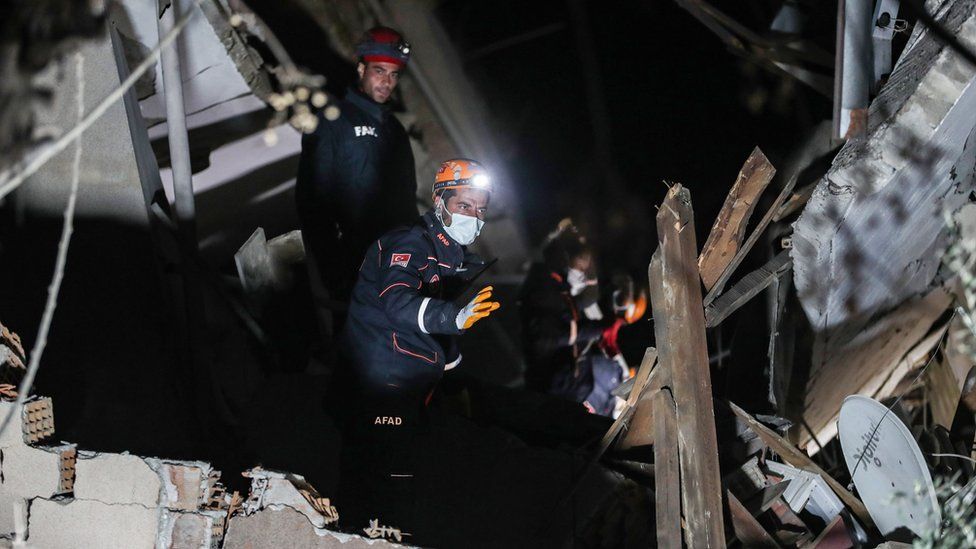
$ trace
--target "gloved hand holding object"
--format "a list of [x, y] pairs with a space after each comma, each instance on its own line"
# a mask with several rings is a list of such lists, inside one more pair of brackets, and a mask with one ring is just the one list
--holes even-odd
[[463, 308], [459, 312], [456, 317], [456, 326], [461, 330], [466, 330], [479, 320], [490, 315], [490, 313], [500, 308], [500, 303], [493, 301], [486, 301], [491, 297], [493, 288], [492, 286], [486, 286]]

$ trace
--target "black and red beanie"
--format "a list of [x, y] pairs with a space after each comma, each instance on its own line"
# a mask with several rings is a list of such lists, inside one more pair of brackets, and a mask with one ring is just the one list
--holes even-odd
[[378, 26], [367, 31], [356, 47], [356, 54], [360, 61], [365, 63], [372, 62], [383, 62], [392, 63], [402, 67], [406, 65], [409, 59], [410, 47], [399, 32], [388, 27]]

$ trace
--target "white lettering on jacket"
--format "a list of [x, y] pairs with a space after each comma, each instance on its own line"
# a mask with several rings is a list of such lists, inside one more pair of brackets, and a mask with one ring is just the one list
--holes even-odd
[[370, 136], [377, 137], [376, 131], [375, 127], [369, 126], [355, 126], [354, 129], [356, 137], [366, 136]]
[[402, 418], [394, 416], [376, 416], [374, 421], [374, 425], [402, 425]]

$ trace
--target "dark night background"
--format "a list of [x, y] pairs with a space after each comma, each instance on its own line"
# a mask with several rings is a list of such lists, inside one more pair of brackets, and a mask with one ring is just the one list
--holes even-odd
[[[830, 118], [831, 101], [803, 85], [737, 57], [702, 24], [671, 0], [608, 2], [585, 1], [449, 0], [440, 3], [436, 11], [466, 63], [466, 70], [493, 115], [486, 122], [496, 129], [521, 201], [521, 210], [530, 245], [537, 245], [562, 217], [573, 216], [597, 242], [604, 268], [623, 268], [642, 278], [652, 249], [654, 205], [662, 200], [668, 180], [691, 188], [700, 245], [747, 155], [758, 145], [775, 165], [813, 124]], [[314, 72], [330, 75], [328, 87], [341, 94], [354, 76], [353, 66], [325, 48], [311, 46], [328, 43], [326, 37], [295, 2], [260, 1], [249, 3], [278, 34], [297, 62]], [[610, 162], [620, 174], [614, 185], [595, 152], [596, 140], [588, 108], [586, 83], [594, 77], [608, 113], [611, 143]], [[712, 4], [759, 34], [764, 34], [782, 2], [721, 0]], [[832, 52], [835, 8], [820, 4], [809, 9], [806, 36]], [[599, 70], [597, 75], [587, 71], [577, 36], [580, 18], [573, 18], [572, 6], [579, 6]]]
[[[692, 191], [699, 248], [749, 152], [758, 145], [776, 166], [813, 125], [830, 117], [831, 102], [803, 85], [735, 56], [715, 35], [672, 0], [610, 2], [584, 1], [449, 0], [437, 3], [437, 13], [465, 61], [465, 69], [492, 115], [485, 123], [496, 129], [517, 194], [527, 242], [534, 248], [562, 217], [573, 216], [595, 244], [604, 277], [617, 269], [629, 272], [639, 284], [646, 285], [646, 265], [657, 243], [653, 218], [670, 182], [682, 183]], [[150, 358], [136, 366], [113, 364], [90, 372], [72, 366], [76, 351], [70, 340], [109, 341], [108, 349], [138, 345], [129, 325], [165, 326], [167, 304], [149, 295], [130, 263], [151, 264], [150, 253], [113, 227], [94, 227], [73, 243], [72, 254], [103, 248], [110, 239], [116, 243], [80, 269], [73, 261], [64, 288], [76, 301], [65, 299], [54, 325], [55, 338], [36, 383], [41, 393], [55, 395], [64, 422], [59, 435], [92, 448], [188, 458], [209, 458], [226, 471], [238, 471], [257, 463], [302, 473], [326, 494], [331, 492], [335, 431], [321, 410], [318, 389], [297, 373], [250, 380], [240, 374], [254, 358], [244, 338], [230, 329], [214, 346], [224, 368], [216, 374], [232, 394], [252, 382], [262, 389], [235, 411], [240, 423], [213, 435], [198, 427], [181, 385], [152, 377], [173, 361], [167, 347], [126, 349], [128, 356], [146, 355]], [[256, 0], [247, 2], [276, 33], [297, 63], [314, 73], [329, 75], [328, 90], [341, 94], [354, 77], [354, 66], [329, 48], [325, 32], [302, 10], [300, 0]], [[28, 304], [3, 317], [32, 344], [38, 313], [54, 254], [46, 253], [26, 269], [10, 270], [0, 285], [7, 302]], [[761, 35], [766, 33], [780, 0], [716, 0], [713, 4]], [[750, 320], [726, 331], [726, 342], [753, 341], [764, 355], [769, 336], [763, 325], [762, 299], [753, 301], [741, 314]], [[727, 389], [731, 378], [762, 405], [765, 397], [744, 371], [763, 384], [760, 362], [746, 361], [715, 376], [717, 393]], [[53, 250], [61, 223], [56, 219], [11, 242], [10, 257], [28, 257], [31, 249]], [[127, 306], [126, 315], [115, 315], [100, 303], [91, 314], [85, 308], [102, 271], [123, 273], [128, 281], [122, 288], [98, 287], [99, 293]], [[831, 52], [836, 3], [817, 4], [807, 31], [822, 47]], [[621, 335], [628, 362], [635, 367], [651, 339], [652, 323], [644, 322]], [[120, 414], [120, 425], [101, 421], [120, 410], [140, 409], [147, 393], [163, 404], [146, 412], [153, 422], [152, 430]], [[500, 402], [495, 409], [517, 415], [518, 395], [503, 393], [484, 400]], [[214, 296], [208, 304], [227, 326], [236, 321]], [[593, 101], [607, 112], [606, 126], [593, 127]], [[111, 399], [96, 399], [89, 394], [112, 387]], [[228, 474], [228, 483], [243, 490], [246, 480]], [[610, 137], [601, 155], [600, 134]], [[23, 291], [28, 278], [35, 279], [31, 291]], [[574, 432], [575, 423], [556, 426]], [[766, 195], [778, 194], [775, 181]], [[757, 258], [769, 251], [757, 245]]]
[[[830, 116], [830, 101], [801, 85], [765, 72], [730, 53], [717, 37], [673, 1], [615, 2], [582, 2], [599, 63], [599, 75], [587, 74], [583, 67], [568, 2], [473, 2], [460, 0], [444, 2], [438, 13], [463, 52], [472, 52], [503, 39], [562, 22], [564, 26], [552, 33], [471, 59], [466, 67], [485, 97], [513, 151], [510, 168], [523, 195], [523, 212], [532, 243], [539, 241], [560, 217], [610, 216], [623, 205], [611, 201], [600, 215], [585, 209], [606, 195], [608, 182], [593, 156], [594, 132], [587, 109], [585, 79], [599, 78], [609, 113], [613, 164], [617, 166], [627, 199], [641, 203], [646, 213], [648, 226], [628, 226], [620, 234], [625, 237], [653, 231], [653, 206], [662, 200], [666, 187], [661, 181], [680, 182], [691, 189], [701, 244], [743, 161], [758, 144], [775, 164], [811, 125]], [[761, 32], [773, 20], [775, 3], [749, 2], [716, 2], [716, 6]], [[641, 254], [627, 254], [635, 242], [604, 242], [604, 264], [623, 262], [631, 271], [642, 272], [654, 246], [642, 246]]]

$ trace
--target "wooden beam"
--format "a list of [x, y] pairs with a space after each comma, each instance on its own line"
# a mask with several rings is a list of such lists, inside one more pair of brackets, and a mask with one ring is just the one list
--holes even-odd
[[[952, 297], [939, 285], [925, 296], [909, 300], [883, 316], [872, 318], [870, 323], [858, 329], [853, 338], [843, 342], [828, 341], [814, 345], [809, 379], [797, 398], [802, 400], [802, 418], [822, 446], [837, 435], [837, 419], [844, 399], [851, 394], [860, 394], [881, 400], [891, 395], [901, 377], [909, 370], [908, 364], [924, 361], [928, 352], [927, 345], [934, 347], [938, 340], [929, 337], [935, 329], [942, 329], [945, 311], [952, 306]], [[801, 448], [808, 446], [813, 436], [804, 430], [797, 433], [796, 441]], [[852, 329], [845, 334], [850, 337]]]
[[729, 491], [727, 495], [733, 531], [743, 547], [752, 548], [763, 548], [778, 549], [780, 546], [738, 499]]
[[926, 388], [925, 395], [932, 412], [932, 419], [933, 423], [941, 425], [947, 429], [951, 428], [962, 393], [960, 380], [956, 379], [948, 363], [944, 360], [935, 359], [925, 374], [925, 384]]
[[794, 213], [806, 204], [815, 190], [819, 180], [817, 180], [802, 187], [794, 192], [790, 198], [783, 204], [773, 218], [773, 222], [778, 222]]
[[640, 367], [634, 378], [635, 382], [627, 401], [627, 405], [623, 413], [616, 419], [602, 439], [597, 452], [597, 460], [605, 452], [623, 429], [625, 425], [629, 424], [639, 404], [639, 399], [645, 391], [648, 382], [656, 370], [655, 366], [657, 362], [657, 352], [655, 348], [649, 346], [646, 350]]
[[[629, 423], [625, 435], [619, 440], [618, 449], [623, 450], [653, 444], [654, 440], [653, 419], [653, 409], [651, 398], [655, 392], [662, 387], [670, 384], [670, 372], [662, 369], [658, 363], [650, 375], [654, 378], [647, 381], [643, 393], [639, 395], [633, 418]], [[652, 303], [656, 294], [660, 300], [663, 293], [663, 285], [661, 275], [661, 253], [659, 248], [653, 253], [648, 269], [648, 277]], [[665, 326], [667, 318], [662, 316], [654, 318], [655, 332]], [[660, 363], [659, 352], [655, 356]]]
[[731, 276], [765, 230], [786, 199], [790, 196], [796, 183], [795, 175], [788, 182], [769, 209], [732, 260], [704, 298], [704, 305], [710, 305], [722, 290]]
[[824, 471], [803, 452], [733, 403], [729, 402], [730, 409], [741, 419], [762, 439], [767, 446], [775, 452], [788, 464], [794, 467], [819, 474], [846, 506], [850, 508], [861, 521], [868, 525], [873, 525], [873, 522], [862, 502], [852, 494], [831, 476]]
[[714, 414], [699, 274], [697, 267], [697, 247], [690, 193], [682, 185], [674, 185], [668, 192], [657, 216], [657, 229], [660, 245], [661, 287], [651, 289], [653, 318], [667, 320], [663, 323], [655, 323], [655, 333], [661, 367], [671, 374], [671, 386], [677, 412], [682, 501], [686, 525], [685, 542], [688, 547], [703, 548], [725, 547], [721, 481], [719, 467]]
[[706, 289], [710, 290], [738, 251], [744, 238], [748, 222], [760, 197], [772, 179], [776, 170], [757, 146], [745, 162], [714, 223], [698, 260], [698, 265], [702, 280]]
[[775, 280], [790, 269], [792, 265], [789, 250], [783, 250], [769, 261], [762, 267], [748, 274], [705, 308], [706, 327], [710, 328], [718, 325], [726, 318], [766, 288]]
[[670, 390], [666, 388], [659, 388], [651, 395], [651, 404], [653, 411], [654, 453], [655, 495], [655, 510], [657, 547], [680, 549], [682, 536], [681, 521], [681, 489], [679, 465], [679, 447], [677, 421], [675, 403]]

